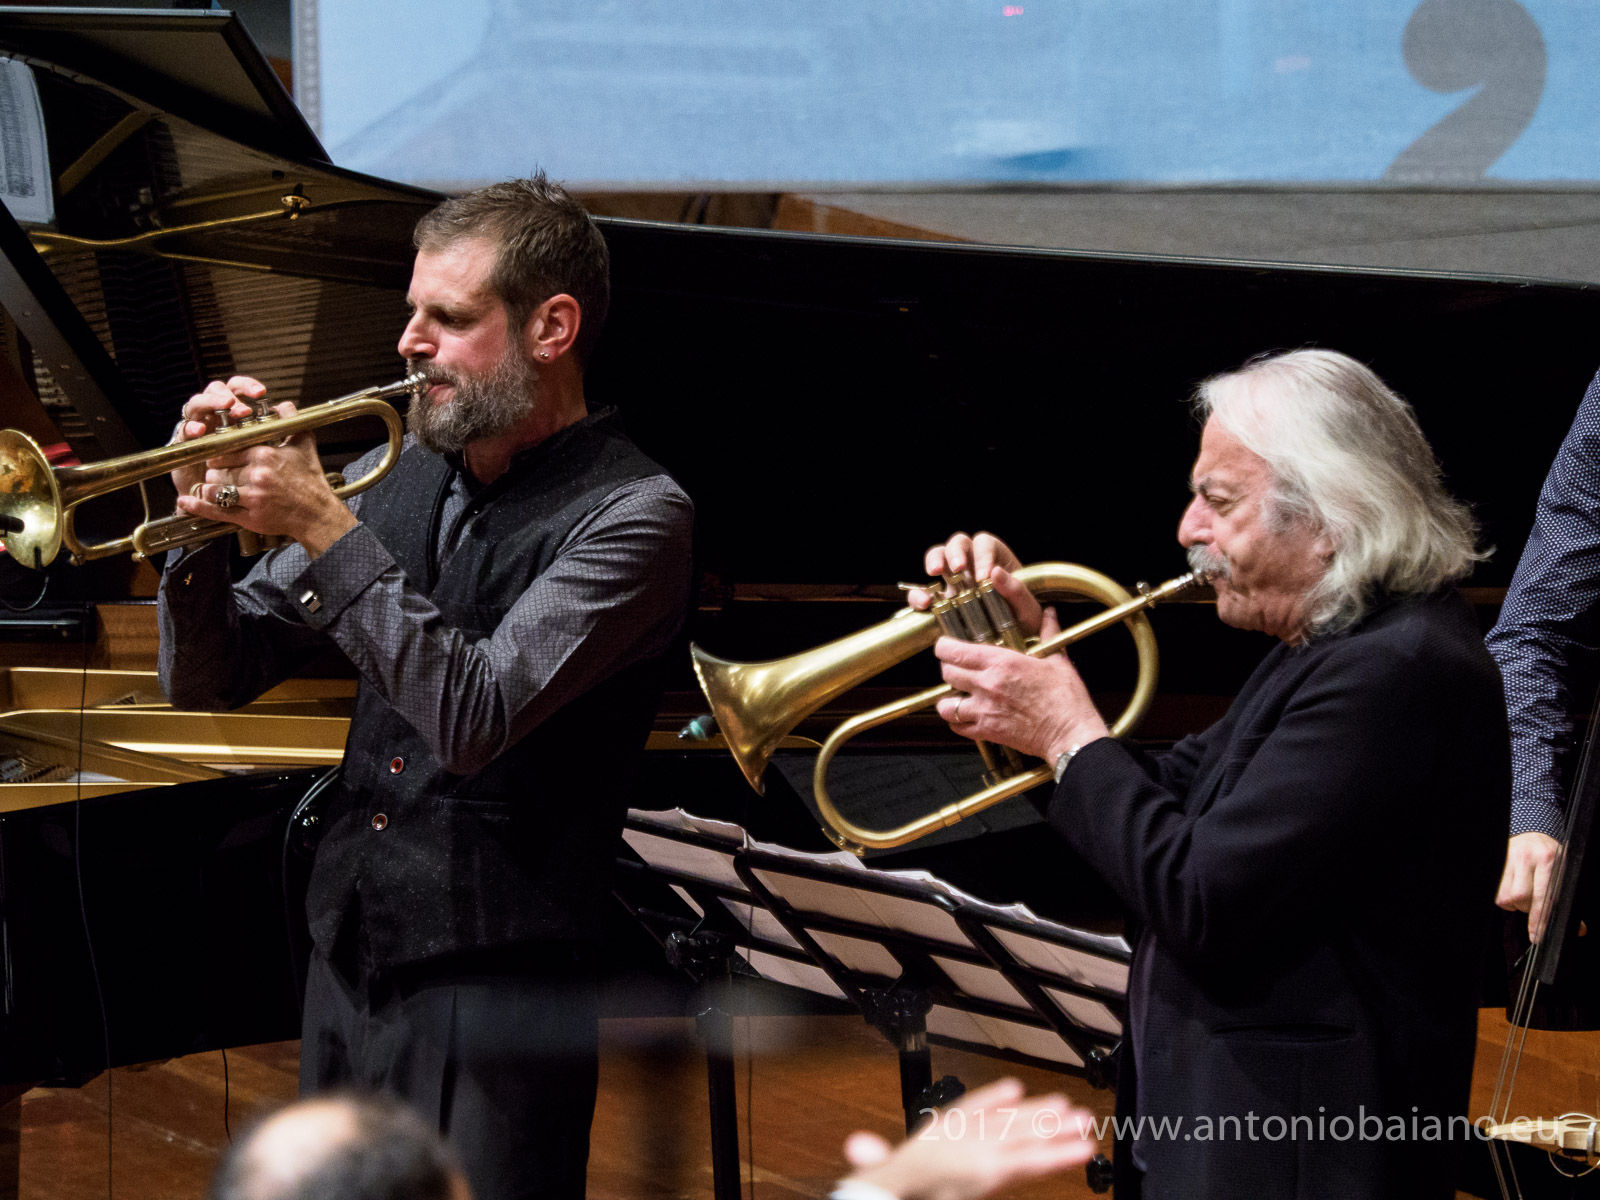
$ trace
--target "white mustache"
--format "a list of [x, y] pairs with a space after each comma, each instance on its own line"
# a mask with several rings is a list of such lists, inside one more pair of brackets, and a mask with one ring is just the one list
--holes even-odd
[[1188, 562], [1191, 570], [1212, 582], [1231, 579], [1231, 567], [1226, 555], [1206, 545], [1197, 543], [1189, 547], [1187, 552]]

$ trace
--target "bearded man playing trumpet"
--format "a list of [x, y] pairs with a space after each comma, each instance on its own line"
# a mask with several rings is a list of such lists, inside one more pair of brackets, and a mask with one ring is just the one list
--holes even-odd
[[[1071, 661], [943, 638], [936, 645], [945, 680], [959, 691], [937, 707], [958, 734], [1010, 746], [1054, 764], [1058, 783], [1041, 804], [1048, 823], [1118, 892], [1136, 928], [1117, 1104], [1125, 1124], [1116, 1157], [1118, 1199], [1259, 1197], [1343, 1200], [1452, 1197], [1452, 1163], [1466, 1137], [1482, 924], [1498, 878], [1509, 791], [1508, 737], [1502, 689], [1469, 605], [1452, 587], [1478, 560], [1472, 516], [1449, 496], [1410, 407], [1364, 366], [1336, 352], [1306, 351], [1259, 359], [1201, 385], [1194, 405], [1205, 426], [1178, 537], [1214, 590], [1222, 621], [1278, 639], [1221, 721], [1156, 756], [1112, 739]], [[1058, 621], [1015, 582], [1018, 558], [993, 535], [957, 535], [926, 553], [926, 569], [991, 579], [1032, 633], [1053, 634]]]
[[[628, 767], [642, 748], [660, 696], [659, 660], [682, 622], [689, 594], [691, 504], [676, 483], [627, 439], [613, 410], [587, 411], [582, 371], [604, 318], [609, 289], [607, 245], [576, 201], [542, 177], [494, 185], [446, 202], [418, 223], [410, 318], [397, 347], [426, 388], [412, 400], [404, 446], [394, 470], [347, 505], [329, 489], [309, 435], [257, 446], [177, 477], [182, 512], [292, 539], [232, 585], [225, 539], [170, 559], [160, 588], [161, 680], [175, 706], [219, 710], [244, 704], [330, 648], [344, 653], [361, 677], [340, 780], [325, 810], [306, 901], [312, 938], [301, 1051], [302, 1093], [338, 1086], [397, 1094], [437, 1121], [459, 1152], [476, 1196], [582, 1198], [597, 1077], [595, 952], [610, 866], [630, 795]], [[242, 376], [207, 388], [184, 405], [180, 437], [202, 437], [223, 413], [243, 418], [265, 389]]]

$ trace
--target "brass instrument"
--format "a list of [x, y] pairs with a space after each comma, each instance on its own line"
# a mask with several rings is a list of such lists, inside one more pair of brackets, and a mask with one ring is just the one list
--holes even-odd
[[[758, 792], [770, 756], [790, 730], [817, 709], [872, 676], [926, 648], [944, 633], [970, 640], [1008, 645], [1036, 657], [1051, 654], [1106, 628], [1125, 622], [1132, 634], [1139, 657], [1138, 682], [1124, 711], [1111, 728], [1112, 736], [1123, 736], [1138, 724], [1154, 695], [1158, 670], [1157, 647], [1145, 610], [1202, 582], [1193, 572], [1133, 595], [1105, 575], [1075, 564], [1045, 563], [1023, 567], [1014, 574], [1033, 593], [1043, 598], [1059, 595], [1085, 596], [1108, 606], [1104, 611], [1029, 647], [1024, 644], [1008, 606], [987, 581], [975, 586], [949, 579], [927, 613], [904, 608], [885, 621], [841, 639], [783, 659], [753, 663], [728, 662], [691, 645], [696, 673], [720, 730], [747, 780]], [[984, 789], [895, 829], [872, 831], [840, 815], [827, 792], [826, 771], [839, 747], [857, 734], [936, 703], [955, 690], [942, 684], [843, 721], [824, 743], [814, 769], [814, 795], [831, 841], [859, 856], [867, 848], [893, 848], [944, 828], [1052, 778], [1051, 766], [1028, 767], [1013, 755], [1012, 774], [1002, 777], [991, 753], [980, 744], [989, 771]]]
[[[0, 430], [0, 534], [10, 555], [25, 566], [39, 569], [51, 563], [64, 543], [74, 564], [129, 551], [137, 559], [245, 530], [231, 523], [179, 514], [151, 520], [145, 482], [176, 469], [356, 417], [373, 415], [385, 422], [389, 447], [379, 465], [359, 480], [334, 486], [340, 498], [356, 495], [379, 481], [397, 462], [404, 434], [403, 419], [386, 400], [410, 391], [415, 397], [425, 378], [420, 374], [409, 374], [405, 379], [313, 405], [289, 417], [281, 417], [261, 400], [253, 401], [253, 414], [200, 437], [89, 464], [53, 468], [33, 438], [14, 430]], [[128, 537], [85, 545], [74, 533], [75, 508], [82, 502], [137, 484], [144, 499], [145, 519]]]

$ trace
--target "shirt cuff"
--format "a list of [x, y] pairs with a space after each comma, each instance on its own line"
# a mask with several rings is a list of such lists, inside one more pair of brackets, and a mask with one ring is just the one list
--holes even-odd
[[1514, 794], [1510, 825], [1510, 836], [1528, 832], [1542, 832], [1558, 841], [1564, 840], [1566, 829], [1566, 817], [1563, 807], [1557, 802], [1545, 796], [1518, 796]]
[[289, 598], [307, 625], [318, 630], [325, 630], [364, 592], [396, 563], [374, 533], [363, 524], [358, 523], [345, 533], [322, 554], [310, 561], [291, 586]]

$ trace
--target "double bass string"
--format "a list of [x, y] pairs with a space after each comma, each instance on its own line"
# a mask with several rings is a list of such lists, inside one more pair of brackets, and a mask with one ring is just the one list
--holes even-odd
[[[1522, 972], [1515, 1004], [1507, 1009], [1509, 1029], [1490, 1106], [1493, 1123], [1504, 1125], [1511, 1121], [1510, 1107], [1540, 985], [1541, 951], [1553, 931], [1548, 907], [1547, 918], [1540, 942], [1531, 942], [1522, 959]], [[1568, 866], [1567, 847], [1571, 846], [1576, 824], [1590, 785], [1590, 774], [1595, 765], [1596, 726], [1591, 723], [1563, 822], [1561, 849], [1546, 893], [1548, 906], [1558, 904]], [[1524, 1200], [1508, 1139], [1491, 1139], [1490, 1156], [1503, 1200]], [[1551, 1167], [1561, 1174], [1570, 1176], [1550, 1153]], [[1590, 711], [1600, 710], [1600, 693]], [[1577, 1174], [1586, 1174], [1596, 1168], [1592, 1167]]]

